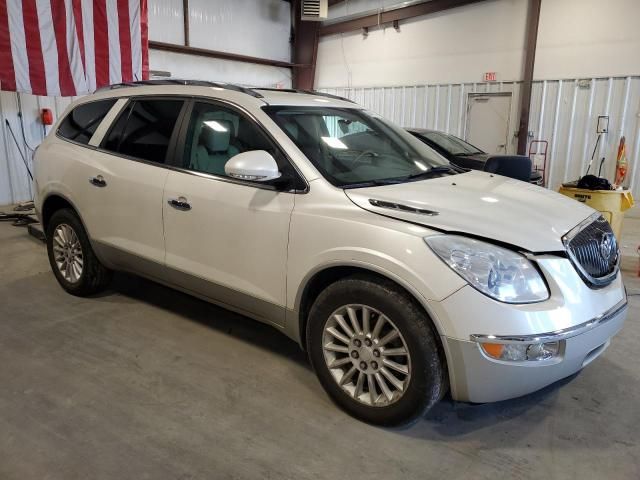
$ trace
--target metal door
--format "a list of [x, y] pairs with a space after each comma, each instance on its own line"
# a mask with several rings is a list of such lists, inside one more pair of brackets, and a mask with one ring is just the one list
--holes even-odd
[[511, 93], [499, 93], [481, 94], [473, 93], [468, 95], [466, 132], [465, 140], [488, 153], [504, 154], [508, 152], [509, 121], [511, 106]]

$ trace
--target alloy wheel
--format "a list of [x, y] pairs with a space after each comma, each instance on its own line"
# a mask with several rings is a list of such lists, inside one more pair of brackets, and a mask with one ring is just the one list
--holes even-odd
[[56, 227], [53, 237], [53, 250], [55, 263], [61, 275], [67, 282], [76, 283], [80, 278], [83, 272], [84, 262], [82, 248], [79, 238], [71, 226], [67, 224], [61, 224]]
[[396, 325], [380, 311], [369, 306], [358, 304], [350, 304], [341, 307], [332, 313], [325, 323], [323, 334], [323, 351], [326, 365], [335, 381], [349, 396], [366, 405], [376, 407], [388, 406], [398, 401], [407, 389], [411, 376], [411, 358], [405, 341]]

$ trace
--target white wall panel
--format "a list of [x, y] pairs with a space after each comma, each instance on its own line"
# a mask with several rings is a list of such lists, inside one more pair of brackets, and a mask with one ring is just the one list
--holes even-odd
[[[400, 22], [400, 32], [389, 26], [370, 29], [367, 38], [357, 31], [320, 38], [315, 84], [320, 88], [341, 85], [371, 86], [431, 83], [451, 83], [480, 81], [484, 72], [497, 72], [498, 80], [517, 81], [522, 79], [525, 31], [528, 0], [490, 0]], [[640, 0], [542, 0], [534, 79], [565, 79], [639, 75], [640, 71], [640, 29], [636, 26], [640, 15]], [[330, 9], [331, 17], [340, 12], [368, 11], [390, 5], [386, 0], [351, 0]]]
[[395, 7], [395, 6], [407, 3], [411, 3], [410, 1], [390, 0], [347, 0], [337, 4], [329, 9], [328, 19], [333, 21], [341, 17], [361, 15], [374, 13], [381, 8]]
[[640, 14], [640, 0], [542, 0], [534, 78], [585, 78], [636, 75], [640, 74], [640, 30], [637, 25]]
[[370, 29], [367, 38], [357, 31], [338, 35], [320, 37], [316, 73], [316, 85], [321, 88], [337, 85], [351, 85], [374, 86], [406, 84], [472, 82], [481, 80], [483, 72], [492, 71], [498, 72], [499, 79], [513, 81], [521, 78], [527, 1], [521, 0], [495, 0], [460, 7], [437, 14], [400, 22], [399, 32], [390, 26]]
[[191, 46], [277, 60], [290, 61], [291, 53], [289, 41], [290, 35], [290, 4], [281, 0], [189, 0], [190, 19], [190, 42]]
[[[290, 5], [282, 0], [189, 0], [190, 46], [290, 62]], [[288, 88], [291, 84], [291, 71], [287, 68], [280, 68], [159, 51], [151, 49], [149, 54], [150, 70], [170, 71], [173, 77], [227, 82], [255, 86], [281, 86]], [[149, 0], [149, 31], [150, 39], [169, 43], [184, 44], [182, 0]]]
[[[557, 189], [563, 182], [573, 180], [584, 175], [596, 141], [597, 116], [604, 115], [610, 116], [609, 132], [602, 137], [591, 172], [598, 168], [600, 158], [605, 157], [602, 174], [611, 180], [614, 178], [618, 143], [623, 134], [626, 138], [629, 171], [625, 185], [630, 187], [636, 197], [640, 196], [640, 76], [602, 78], [535, 81], [533, 85], [529, 128], [533, 135], [530, 139], [548, 140], [548, 175], [550, 188]], [[512, 92], [508, 153], [515, 153], [517, 146], [518, 111], [520, 82], [493, 83], [436, 84], [374, 87], [341, 87], [320, 89], [325, 92], [349, 98], [402, 126], [435, 129], [465, 137], [466, 106], [469, 93]]]
[[163, 42], [184, 45], [183, 12], [183, 0], [149, 0], [148, 5], [149, 33], [149, 39]]
[[250, 86], [291, 88], [291, 70], [287, 68], [275, 67], [195, 56], [154, 50], [150, 50], [149, 60], [151, 69], [167, 71], [177, 78], [183, 78], [224, 82]]
[[[291, 57], [290, 38], [290, 4], [281, 0], [189, 0], [189, 11], [190, 46], [290, 62]], [[183, 17], [183, 0], [149, 0], [149, 39], [157, 41], [184, 45]]]

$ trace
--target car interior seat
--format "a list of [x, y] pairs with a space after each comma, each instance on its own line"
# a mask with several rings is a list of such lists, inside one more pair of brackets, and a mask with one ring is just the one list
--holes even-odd
[[[193, 151], [191, 166], [192, 169], [217, 175], [225, 175], [224, 166], [230, 158], [239, 153], [238, 149], [230, 143], [233, 125], [229, 120], [206, 120], [198, 138], [197, 146]], [[206, 124], [211, 121], [211, 125]]]
[[520, 155], [514, 156], [500, 155], [502, 156], [493, 156], [488, 158], [484, 166], [484, 171], [528, 182], [530, 178], [532, 170], [532, 163], [529, 157]]

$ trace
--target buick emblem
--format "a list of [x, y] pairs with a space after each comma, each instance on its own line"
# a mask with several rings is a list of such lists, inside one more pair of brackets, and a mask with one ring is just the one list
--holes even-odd
[[613, 251], [615, 247], [615, 241], [613, 236], [611, 233], [605, 232], [602, 236], [600, 240], [599, 249], [600, 254], [604, 261], [609, 262], [610, 259], [614, 252]]

